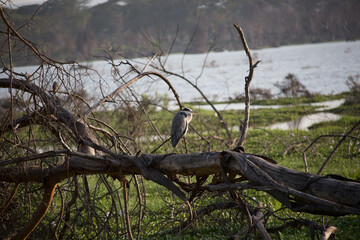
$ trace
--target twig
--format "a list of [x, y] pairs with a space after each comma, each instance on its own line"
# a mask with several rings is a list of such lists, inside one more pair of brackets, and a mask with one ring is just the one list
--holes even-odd
[[222, 123], [223, 126], [227, 134], [229, 139], [232, 139], [232, 137], [227, 124], [225, 120], [223, 119], [222, 115], [216, 108], [212, 103], [201, 90], [198, 86], [191, 82], [190, 80], [183, 76], [179, 74], [165, 70], [166, 69], [158, 69], [160, 70], [167, 74], [171, 74], [172, 75], [180, 78], [184, 80], [197, 90], [204, 99], [211, 107], [215, 112], [219, 119], [220, 123]]
[[264, 225], [264, 219], [263, 206], [261, 202], [260, 202], [257, 210], [256, 215], [253, 215], [252, 218], [254, 224], [257, 229], [259, 234], [263, 240], [271, 240], [271, 238], [266, 229]]
[[[99, 124], [101, 124], [105, 126], [111, 130], [114, 134], [115, 135], [108, 135], [111, 136], [113, 138], [117, 138], [120, 143], [123, 146], [119, 146], [120, 150], [125, 153], [126, 152], [131, 155], [131, 152], [122, 141], [120, 138], [124, 138], [128, 139], [132, 141], [134, 141], [134, 139], [132, 139], [126, 136], [122, 136], [113, 128], [110, 125], [103, 121], [95, 118], [88, 118], [91, 120], [95, 121]], [[95, 129], [93, 130], [97, 130], [91, 125], [89, 125], [89, 127]], [[102, 128], [101, 128], [102, 130], [104, 129]], [[113, 139], [112, 140], [113, 142]]]
[[319, 175], [325, 167], [326, 166], [328, 162], [332, 157], [340, 146], [351, 133], [352, 132], [360, 125], [360, 121], [358, 121], [346, 134], [342, 137], [334, 149], [328, 157], [324, 162], [321, 167], [317, 173], [317, 175]]
[[197, 33], [200, 21], [200, 17], [198, 15], [197, 22], [197, 23], [192, 35], [185, 49], [182, 57], [181, 64], [182, 75], [185, 75], [184, 70], [183, 64], [185, 56], [186, 55], [191, 44], [195, 37], [196, 33]]
[[49, 57], [41, 53], [40, 52], [33, 43], [28, 41], [24, 38], [13, 28], [8, 20], [5, 15], [5, 13], [2, 6], [0, 4], [0, 15], [4, 22], [8, 28], [9, 29], [9, 33], [13, 34], [15, 36], [28, 47], [30, 48], [33, 53], [43, 61], [50, 64], [59, 63], [61, 62], [59, 62], [49, 58]]
[[10, 204], [14, 198], [20, 185], [21, 184], [17, 183], [14, 188], [11, 194], [11, 195], [7, 201], [4, 206], [0, 211], [0, 215], [4, 214], [3, 213]]
[[237, 145], [237, 148], [241, 147], [245, 142], [248, 129], [249, 122], [250, 116], [250, 84], [252, 80], [254, 69], [260, 62], [261, 61], [257, 61], [254, 65], [253, 62], [252, 57], [245, 37], [244, 33], [240, 26], [238, 24], [234, 24], [235, 27], [238, 32], [242, 42], [245, 51], [247, 56], [248, 56], [249, 66], [249, 72], [248, 76], [245, 77], [245, 114], [243, 126], [241, 133], [240, 139]]
[[146, 68], [152, 63], [150, 62], [154, 62], [153, 61], [158, 55], [155, 53], [153, 56], [144, 67], [141, 72], [141, 73], [145, 72]]
[[200, 79], [204, 71], [206, 63], [210, 53], [215, 46], [215, 44], [213, 45], [211, 45], [208, 50], [205, 56], [205, 60], [204, 58], [203, 63], [201, 70], [201, 71], [197, 77], [195, 79], [195, 85], [197, 86], [198, 79]]
[[[214, 47], [215, 44], [210, 46], [208, 50], [202, 67], [201, 72], [195, 79], [196, 83], [196, 84], [195, 84], [188, 79], [185, 75], [183, 67], [183, 62], [188, 49], [196, 33], [198, 26], [196, 26], [196, 27], [192, 36], [184, 52], [181, 63], [182, 75], [177, 73], [171, 72], [165, 69], [165, 65], [169, 55], [170, 55], [172, 46], [169, 50], [166, 58], [162, 63], [159, 57], [160, 67], [153, 66], [154, 68], [163, 72], [170, 75], [178, 77], [184, 80], [197, 90], [204, 99], [212, 108], [216, 113], [228, 136], [229, 141], [231, 141], [232, 137], [227, 125], [221, 114], [215, 107], [202, 91], [200, 89], [197, 85], [197, 81], [201, 77], [209, 54]], [[210, 145], [208, 141], [207, 141], [203, 138], [206, 142]], [[176, 36], [178, 32], [178, 28], [176, 34]], [[198, 21], [197, 25], [199, 24], [199, 22]], [[173, 42], [174, 43], [175, 39]], [[181, 105], [180, 108], [181, 110]]]
[[134, 83], [138, 80], [145, 76], [154, 75], [159, 77], [167, 83], [169, 87], [172, 91], [174, 95], [178, 102], [179, 106], [182, 106], [178, 95], [175, 89], [171, 84], [169, 80], [161, 74], [156, 72], [150, 72], [152, 71], [148, 72], [145, 72], [138, 75], [124, 84], [119, 87], [118, 88], [95, 104], [84, 113], [84, 119], [86, 119], [90, 113], [106, 101], [108, 100], [129, 86]]
[[136, 239], [140, 239], [141, 228], [142, 224], [143, 214], [144, 208], [143, 199], [140, 188], [139, 183], [137, 179], [138, 176], [134, 175], [134, 177], [135, 185], [138, 197], [139, 203], [139, 208], [140, 206], [138, 218], [137, 235]]
[[169, 138], [167, 139], [160, 144], [157, 148], [152, 151], [151, 150], [151, 154], [153, 154], [161, 147], [172, 138]]
[[176, 227], [169, 231], [171, 233], [173, 233], [179, 229], [185, 230], [195, 221], [203, 217], [204, 216], [209, 215], [213, 212], [217, 210], [224, 210], [238, 208], [238, 204], [233, 201], [229, 201], [231, 202], [224, 202], [214, 203], [207, 205], [201, 209], [194, 212], [194, 218], [190, 219], [187, 220], [183, 222], [177, 227]]
[[17, 234], [14, 238], [14, 239], [18, 240], [22, 239], [26, 239], [30, 234], [36, 227], [40, 222], [45, 215], [49, 208], [54, 196], [55, 190], [57, 186], [57, 183], [50, 182], [46, 184], [45, 189], [41, 203], [39, 205], [37, 210], [34, 214], [31, 219], [24, 227], [22, 231]]
[[66, 222], [68, 222], [70, 218], [71, 208], [76, 202], [77, 199], [79, 195], [79, 185], [78, 180], [76, 175], [73, 179], [74, 185], [74, 190], [71, 195], [71, 199], [67, 204], [65, 208], [65, 216], [63, 220], [65, 223], [59, 235], [59, 239], [63, 239], [64, 236], [66, 231], [69, 227], [69, 224]]
[[0, 166], [3, 166], [11, 164], [20, 163], [38, 159], [53, 157], [64, 154], [68, 154], [70, 152], [67, 150], [61, 149], [63, 150], [58, 150], [43, 152], [45, 153], [35, 154], [31, 155], [27, 157], [23, 157], [15, 158], [13, 159], [0, 162]]
[[41, 4], [40, 4], [37, 9], [33, 12], [31, 17], [27, 20], [27, 22], [15, 30], [18, 31], [27, 26], [31, 23], [39, 11], [43, 6], [45, 3], [45, 2]]
[[[306, 157], [306, 153], [308, 149], [309, 150], [319, 139], [327, 137], [344, 137], [344, 135], [324, 134], [326, 135], [321, 135], [315, 138], [311, 143], [309, 142], [310, 143], [303, 152], [302, 155], [303, 155], [303, 159], [305, 168], [305, 172], [308, 172], [308, 165]], [[360, 140], [359, 139], [353, 136], [347, 136], [348, 137], [356, 140]]]
[[[115, 192], [119, 192], [115, 190], [116, 191], [112, 190], [112, 189], [109, 182], [108, 181], [105, 177], [104, 175], [100, 175], [100, 177], [108, 192], [111, 197], [112, 205], [115, 209], [115, 214], [114, 214], [116, 221], [117, 224], [116, 227], [119, 228], [118, 222], [119, 224], [118, 213], [117, 215], [118, 211], [115, 201], [114, 191]], [[111, 215], [107, 216], [107, 221], [109, 220], [110, 216]], [[118, 228], [116, 232], [118, 235]], [[117, 179], [120, 181], [120, 179], [116, 178]], [[117, 239], [119, 238], [117, 235]]]
[[58, 229], [59, 231], [60, 224], [62, 220], [64, 212], [64, 197], [61, 189], [59, 185], [58, 188], [58, 190], [60, 195], [61, 203], [61, 207], [60, 211], [61, 210], [59, 218], [55, 228], [54, 235], [57, 240], [59, 240], [58, 233]]
[[170, 52], [171, 53], [173, 48], [175, 44], [175, 42], [177, 38], [179, 30], [179, 24], [177, 24], [176, 32], [172, 42], [169, 49], [166, 57], [163, 63], [161, 61], [160, 64], [162, 67], [163, 69], [167, 61], [169, 56], [170, 56]]
[[123, 192], [124, 204], [124, 208], [125, 212], [124, 212], [126, 223], [126, 227], [128, 235], [128, 237], [132, 240], [133, 240], [133, 237], [131, 228], [129, 212], [129, 205], [127, 193], [127, 184], [126, 182], [122, 182]]

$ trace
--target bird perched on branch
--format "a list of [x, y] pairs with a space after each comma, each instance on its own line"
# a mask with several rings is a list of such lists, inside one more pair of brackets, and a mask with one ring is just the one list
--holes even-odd
[[192, 111], [191, 109], [185, 107], [176, 114], [172, 122], [171, 133], [171, 142], [173, 147], [175, 148], [178, 143], [183, 136], [187, 133], [188, 127], [189, 124], [192, 119], [192, 114], [195, 113], [200, 113], [196, 111]]
[[53, 93], [55, 96], [55, 94], [58, 90], [60, 86], [59, 85], [56, 81], [53, 83], [52, 89], [53, 87]]

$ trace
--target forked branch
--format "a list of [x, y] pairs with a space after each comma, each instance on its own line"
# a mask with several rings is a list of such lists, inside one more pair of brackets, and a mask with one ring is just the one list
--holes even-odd
[[145, 72], [141, 73], [124, 84], [119, 87], [111, 93], [102, 99], [87, 110], [84, 114], [84, 118], [86, 119], [92, 111], [93, 111], [102, 104], [111, 98], [137, 81], [143, 77], [146, 76], [154, 75], [162, 79], [169, 87], [173, 93], [181, 109], [182, 105], [179, 96], [176, 91], [174, 87], [172, 86], [170, 82], [166, 77], [159, 73], [149, 71], [151, 72]]
[[240, 37], [249, 62], [249, 72], [248, 76], [245, 77], [245, 114], [244, 121], [241, 132], [240, 139], [237, 145], [237, 149], [241, 147], [245, 142], [248, 130], [250, 115], [250, 84], [252, 80], [254, 71], [254, 69], [260, 62], [261, 61], [257, 61], [254, 65], [253, 61], [246, 39], [244, 33], [240, 26], [238, 24], [234, 24], [235, 27], [238, 32]]

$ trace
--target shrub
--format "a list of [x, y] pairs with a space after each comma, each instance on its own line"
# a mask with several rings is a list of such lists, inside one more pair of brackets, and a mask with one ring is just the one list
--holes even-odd
[[286, 75], [284, 80], [280, 83], [275, 83], [274, 86], [280, 89], [281, 93], [285, 95], [287, 97], [297, 97], [302, 96], [309, 97], [312, 95], [311, 94], [307, 89], [298, 79], [295, 74], [289, 73], [290, 74]]
[[347, 77], [346, 84], [348, 87], [350, 92], [346, 99], [346, 104], [360, 104], [360, 74], [357, 74], [354, 76], [351, 75]]

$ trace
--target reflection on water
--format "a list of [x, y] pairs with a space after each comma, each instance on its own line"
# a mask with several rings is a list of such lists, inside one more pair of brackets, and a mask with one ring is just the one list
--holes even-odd
[[334, 100], [322, 102], [315, 103], [311, 103], [312, 106], [318, 106], [317, 111], [323, 111], [331, 109], [338, 107], [345, 102], [345, 99], [337, 99], [339, 100]]
[[281, 123], [276, 123], [266, 128], [271, 129], [292, 130], [294, 129], [305, 130], [306, 130], [314, 124], [326, 121], [335, 121], [340, 119], [340, 116], [336, 114], [324, 112], [320, 112], [322, 113], [318, 113], [304, 116], [294, 121], [285, 122]]
[[[304, 130], [308, 130], [308, 128], [314, 124], [326, 121], [335, 121], [340, 119], [340, 115], [335, 114], [326, 112], [317, 113], [304, 116], [294, 121], [278, 123], [272, 125], [265, 128], [272, 129], [290, 130], [295, 129]], [[340, 99], [336, 100], [313, 103], [307, 105], [318, 106], [317, 111], [324, 111], [332, 109], [337, 107], [344, 103], [346, 99]], [[220, 111], [225, 110], [242, 110], [246, 107], [244, 103], [232, 103], [228, 104], [217, 104], [213, 105]], [[287, 107], [291, 107], [295, 105], [251, 105], [250, 108], [252, 109], [267, 108], [274, 108], [272, 109]], [[201, 105], [196, 107], [196, 109], [212, 110], [211, 105]], [[239, 130], [239, 126], [235, 126], [233, 130]]]
[[[335, 114], [327, 112], [319, 112], [321, 113], [309, 114], [311, 115], [306, 115], [294, 121], [285, 122], [273, 124], [267, 128], [272, 129], [291, 130], [295, 129], [302, 130], [307, 130], [314, 124], [326, 121], [336, 121], [340, 119], [340, 115]], [[316, 103], [312, 103], [311, 105], [314, 106], [320, 106], [316, 109], [319, 111], [323, 111], [328, 110], [335, 108], [339, 106], [345, 102], [345, 99], [338, 99], [340, 100], [335, 100]]]

